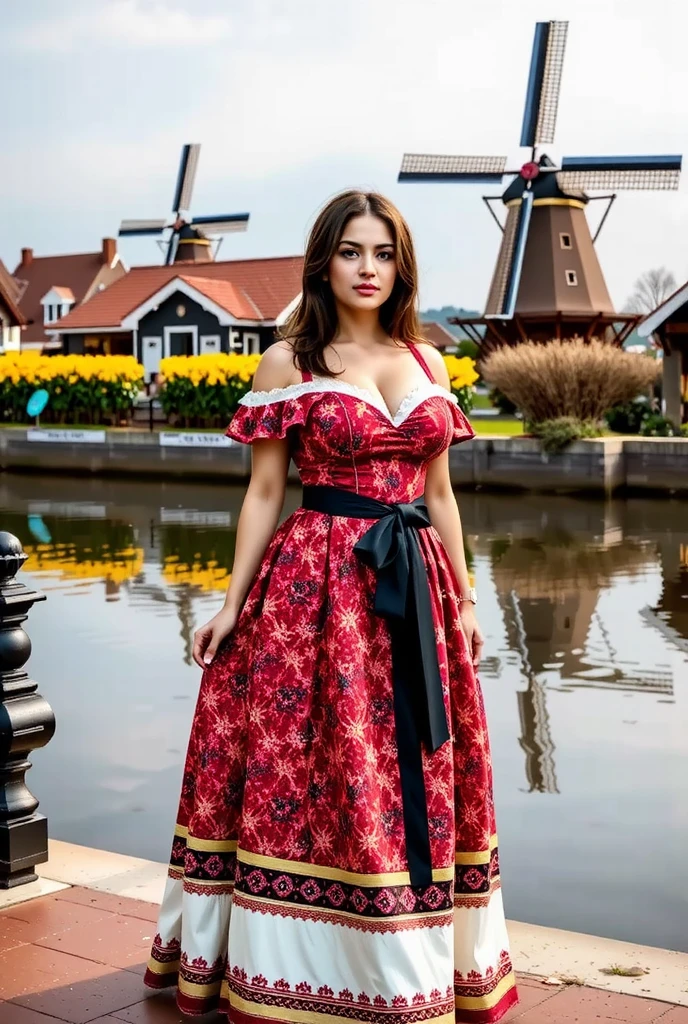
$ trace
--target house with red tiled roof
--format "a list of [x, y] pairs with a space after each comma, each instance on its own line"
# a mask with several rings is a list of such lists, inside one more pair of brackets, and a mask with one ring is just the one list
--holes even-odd
[[118, 253], [116, 240], [105, 237], [99, 252], [38, 257], [30, 248], [23, 248], [21, 259], [13, 274], [18, 291], [19, 307], [26, 322], [21, 334], [21, 349], [41, 349], [59, 348], [59, 341], [46, 331], [46, 325], [55, 322], [125, 275], [127, 270]]
[[227, 261], [179, 262], [170, 265], [134, 267], [125, 276], [74, 309], [46, 328], [66, 353], [133, 354], [143, 364], [147, 383], [156, 375], [162, 358], [172, 355], [190, 355], [217, 352], [261, 353], [274, 341], [275, 331], [299, 300], [302, 285], [303, 257], [292, 257]]
[[0, 353], [20, 350], [20, 333], [25, 320], [18, 305], [18, 288], [12, 276], [0, 259]]
[[442, 351], [456, 347], [460, 340], [453, 334], [442, 324], [436, 321], [426, 321], [421, 323], [421, 328], [423, 336], [435, 346]]

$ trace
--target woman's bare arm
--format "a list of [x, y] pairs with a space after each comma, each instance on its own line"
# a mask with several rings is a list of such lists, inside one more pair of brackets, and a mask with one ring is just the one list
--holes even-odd
[[[426, 503], [432, 524], [439, 535], [450, 560], [458, 581], [460, 595], [467, 596], [470, 585], [469, 576], [465, 554], [461, 518], [451, 482], [448, 449], [428, 464], [424, 493]], [[473, 603], [467, 601], [460, 604], [461, 620], [472, 654], [474, 667], [478, 666], [482, 650], [483, 638], [475, 616]], [[437, 350], [432, 350], [425, 356], [437, 382], [451, 391], [448, 373], [441, 355]]]
[[[267, 548], [277, 528], [284, 501], [290, 455], [287, 439], [264, 439], [255, 441], [251, 447], [252, 465], [250, 481], [242, 505], [237, 526], [235, 553], [231, 577], [222, 609], [207, 623], [195, 632], [194, 659], [201, 667], [211, 662], [221, 640], [231, 632]], [[254, 377], [252, 391], [264, 391], [284, 387], [293, 382], [298, 375], [294, 367], [291, 349], [285, 341], [271, 346], [262, 357]]]

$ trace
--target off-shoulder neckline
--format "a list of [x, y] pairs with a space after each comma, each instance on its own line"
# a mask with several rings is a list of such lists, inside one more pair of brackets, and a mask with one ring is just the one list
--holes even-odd
[[239, 404], [251, 407], [256, 407], [300, 398], [304, 395], [330, 392], [348, 395], [364, 402], [378, 411], [394, 426], [400, 426], [419, 405], [430, 397], [441, 397], [458, 406], [458, 400], [455, 395], [442, 386], [427, 378], [412, 388], [402, 400], [396, 412], [392, 414], [384, 402], [380, 400], [367, 388], [334, 378], [314, 376], [312, 380], [297, 383], [264, 391], [249, 391], [241, 399]]

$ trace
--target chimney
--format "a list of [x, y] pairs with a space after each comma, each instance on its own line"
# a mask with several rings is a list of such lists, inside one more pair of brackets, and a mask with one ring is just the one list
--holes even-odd
[[117, 254], [117, 247], [116, 240], [112, 238], [104, 238], [102, 241], [102, 263], [110, 267], [113, 263]]
[[21, 266], [27, 268], [30, 266], [33, 260], [33, 248], [22, 248], [21, 253]]

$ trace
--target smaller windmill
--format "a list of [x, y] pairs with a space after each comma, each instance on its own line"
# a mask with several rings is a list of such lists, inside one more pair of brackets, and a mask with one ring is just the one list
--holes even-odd
[[[610, 298], [594, 245], [617, 193], [595, 196], [608, 204], [593, 238], [585, 212], [591, 198], [582, 190], [677, 189], [682, 157], [678, 156], [609, 156], [563, 157], [560, 167], [538, 148], [554, 140], [568, 22], [537, 22], [530, 66], [520, 144], [530, 149], [529, 157], [519, 169], [507, 169], [507, 157], [405, 154], [398, 181], [481, 183], [501, 184], [506, 176], [513, 178], [501, 196], [482, 196], [503, 235], [483, 317], [454, 318], [481, 347], [481, 357], [498, 345], [576, 335], [589, 339], [594, 335], [606, 335], [621, 345], [640, 318], [634, 314], [616, 314]], [[499, 200], [507, 210], [503, 225], [489, 204]]]
[[219, 235], [246, 230], [249, 218], [249, 213], [194, 217], [189, 215], [201, 144], [186, 144], [183, 148], [173, 200], [171, 218], [156, 220], [123, 220], [120, 227], [119, 236], [161, 236], [169, 230], [168, 238], [158, 241], [165, 255], [165, 264], [176, 262], [204, 262], [214, 259], [209, 235]]

